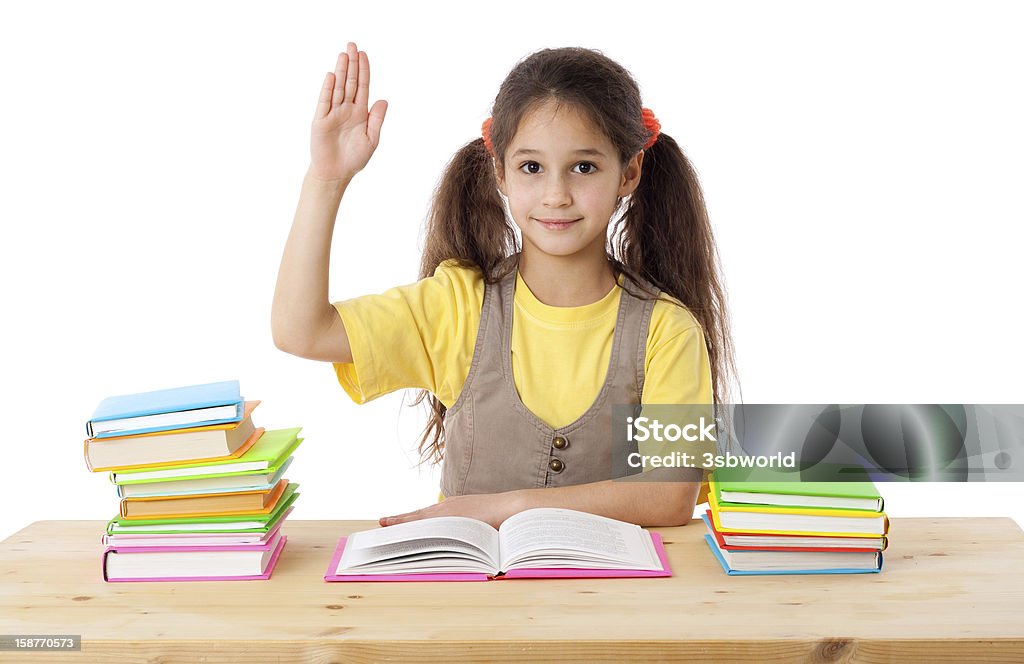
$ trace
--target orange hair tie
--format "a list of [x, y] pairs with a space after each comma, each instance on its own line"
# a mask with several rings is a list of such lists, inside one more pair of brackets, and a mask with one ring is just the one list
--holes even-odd
[[[642, 122], [649, 135], [648, 141], [644, 144], [643, 149], [649, 149], [656, 141], [660, 132], [661, 125], [655, 116], [652, 110], [648, 108], [642, 108]], [[481, 134], [488, 153], [493, 157], [495, 153], [490, 134], [493, 119], [490, 117], [483, 122], [481, 129]]]
[[656, 141], [660, 132], [661, 125], [655, 116], [653, 111], [648, 108], [642, 108], [642, 119], [644, 126], [650, 135], [648, 141], [644, 144], [643, 149], [649, 149]]
[[492, 120], [491, 116], [483, 122], [481, 133], [488, 153], [493, 157], [494, 155], [494, 150], [490, 135]]

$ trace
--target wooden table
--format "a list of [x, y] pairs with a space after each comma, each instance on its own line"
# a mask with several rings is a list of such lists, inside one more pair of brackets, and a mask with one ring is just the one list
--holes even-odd
[[890, 545], [882, 574], [745, 577], [727, 577], [703, 542], [704, 526], [698, 520], [685, 527], [660, 529], [675, 574], [674, 578], [533, 580], [449, 583], [324, 583], [322, 578], [338, 535], [376, 526], [372, 521], [288, 521], [283, 530], [290, 538], [271, 581], [104, 584], [100, 572], [102, 521], [44, 521], [34, 523], [0, 543], [0, 634], [81, 634], [82, 652], [0, 652], [0, 661], [209, 662], [297, 661], [466, 660], [621, 661], [625, 660], [874, 662], [913, 661], [946, 662], [1024, 662], [1024, 533], [1011, 519], [892, 519]]

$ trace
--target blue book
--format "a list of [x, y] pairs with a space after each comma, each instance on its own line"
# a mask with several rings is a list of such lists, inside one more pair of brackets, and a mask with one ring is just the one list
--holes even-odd
[[87, 424], [87, 434], [92, 438], [102, 438], [131, 435], [218, 424], [223, 424], [242, 421], [244, 414], [244, 404], [238, 380], [226, 381], [133, 394], [108, 397], [101, 402]]

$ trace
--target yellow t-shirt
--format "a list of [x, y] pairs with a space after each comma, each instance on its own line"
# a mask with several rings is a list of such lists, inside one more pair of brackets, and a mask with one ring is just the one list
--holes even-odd
[[[393, 288], [380, 295], [369, 295], [335, 303], [349, 338], [354, 362], [333, 364], [340, 384], [354, 402], [363, 403], [401, 388], [425, 388], [449, 408], [455, 404], [469, 371], [475, 346], [484, 292], [484, 279], [479, 269], [461, 267], [453, 261], [444, 261], [431, 276], [410, 285]], [[517, 274], [511, 341], [513, 381], [524, 405], [553, 429], [573, 422], [591, 406], [606, 378], [621, 292], [618, 284], [598, 302], [578, 307], [554, 307], [540, 302]], [[712, 402], [711, 371], [702, 328], [688, 310], [663, 296], [653, 307], [646, 345], [644, 386], [640, 402], [659, 404], [703, 404]]]

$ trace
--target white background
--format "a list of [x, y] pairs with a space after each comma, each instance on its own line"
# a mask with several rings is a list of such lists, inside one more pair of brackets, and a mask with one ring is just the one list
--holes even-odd
[[[1021, 403], [1022, 180], [1022, 10], [1015, 3], [721, 3], [702, 5], [603, 3], [370, 3], [334, 2], [293, 6], [253, 2], [97, 3], [18, 3], [0, 15], [0, 259], [3, 292], [2, 385], [4, 492], [0, 537], [41, 519], [108, 519], [117, 503], [105, 473], [89, 474], [82, 459], [84, 424], [99, 401], [108, 395], [237, 378], [247, 398], [263, 400], [253, 419], [268, 429], [302, 425], [305, 439], [289, 474], [303, 491], [293, 518], [377, 518], [434, 502], [440, 473], [415, 467], [421, 410], [404, 407], [398, 393], [357, 408], [337, 386], [330, 366], [285, 355], [271, 341], [270, 309], [277, 268], [308, 159], [308, 129], [322, 79], [350, 38], [371, 55], [372, 98], [390, 101], [380, 147], [344, 199], [334, 245], [331, 294], [337, 300], [416, 280], [423, 217], [442, 166], [461, 144], [475, 137], [503, 77], [518, 59], [541, 47], [571, 45], [599, 48], [632, 71], [667, 133], [679, 140], [700, 173], [724, 265], [746, 403]], [[891, 516], [1004, 515], [1024, 523], [1020, 484], [914, 485], [882, 486]]]

